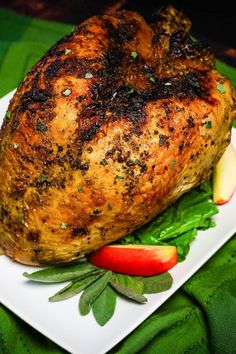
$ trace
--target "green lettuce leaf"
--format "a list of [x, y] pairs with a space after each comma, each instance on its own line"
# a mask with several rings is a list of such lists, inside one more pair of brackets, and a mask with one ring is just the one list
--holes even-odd
[[210, 182], [204, 182], [201, 185], [187, 193], [177, 200], [175, 204], [169, 207], [161, 214], [147, 224], [121, 240], [121, 244], [135, 244], [168, 245], [173, 245], [177, 246], [179, 261], [184, 260], [189, 250], [189, 246], [195, 237], [198, 229], [205, 230], [216, 225], [210, 218], [218, 212], [216, 205], [212, 202], [212, 191]]

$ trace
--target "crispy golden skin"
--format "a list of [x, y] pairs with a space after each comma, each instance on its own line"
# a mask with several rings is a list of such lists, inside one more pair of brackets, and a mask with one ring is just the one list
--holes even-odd
[[191, 25], [189, 20], [169, 6], [164, 12], [160, 13], [156, 24], [150, 27], [137, 13], [125, 12], [92, 18], [84, 22], [71, 34], [60, 41], [33, 67], [19, 87], [10, 104], [11, 118], [5, 118], [0, 135], [0, 244], [6, 254], [15, 260], [27, 264], [46, 264], [72, 261], [87, 253], [124, 236], [144, 224], [171, 204], [182, 194], [208, 178], [230, 140], [230, 129], [235, 110], [235, 93], [229, 81], [214, 69], [214, 59], [209, 49], [192, 40], [188, 33]]

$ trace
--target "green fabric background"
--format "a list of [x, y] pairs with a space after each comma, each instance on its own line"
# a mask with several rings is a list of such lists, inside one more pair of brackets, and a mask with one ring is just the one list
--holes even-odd
[[[109, 352], [111, 353], [128, 354], [138, 353], [147, 354], [204, 354], [208, 353], [219, 354], [236, 354], [236, 237], [234, 236], [222, 249], [189, 280], [186, 284], [124, 340]], [[47, 49], [65, 34], [72, 30], [74, 26], [34, 19], [22, 16], [10, 11], [0, 8], [0, 96], [2, 96], [17, 86], [27, 71], [44, 53]], [[57, 354], [65, 352], [22, 321], [0, 304], [0, 354]], [[236, 84], [236, 70], [221, 62], [217, 62], [218, 69], [229, 77]]]

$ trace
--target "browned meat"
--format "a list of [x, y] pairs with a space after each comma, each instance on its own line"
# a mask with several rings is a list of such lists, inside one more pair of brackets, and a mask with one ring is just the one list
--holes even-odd
[[0, 135], [0, 244], [7, 255], [20, 262], [28, 264], [42, 264], [72, 261], [91, 251], [120, 238], [144, 224], [172, 203], [182, 194], [208, 178], [230, 140], [230, 129], [235, 110], [235, 93], [229, 80], [214, 70], [214, 59], [209, 49], [203, 47], [189, 37], [190, 21], [169, 6], [159, 17], [159, 21], [151, 27], [136, 13], [124, 11], [116, 14], [90, 18], [79, 26], [74, 32], [57, 43], [37, 64], [28, 74], [18, 89], [9, 106], [11, 117], [5, 119]]

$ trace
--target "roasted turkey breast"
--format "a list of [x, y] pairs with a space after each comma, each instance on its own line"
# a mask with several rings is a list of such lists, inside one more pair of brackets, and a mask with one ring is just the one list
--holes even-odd
[[15, 260], [27, 264], [46, 264], [72, 261], [104, 245], [121, 238], [147, 222], [162, 211], [184, 193], [210, 177], [213, 167], [218, 161], [230, 140], [231, 125], [235, 112], [235, 92], [229, 80], [214, 70], [214, 58], [210, 50], [189, 37], [190, 21], [170, 6], [158, 14], [156, 23], [149, 26], [140, 15], [134, 12], [123, 11], [116, 14], [93, 17], [84, 22], [72, 33], [61, 40], [45, 54], [26, 76], [12, 99], [0, 133], [0, 244], [6, 254]]

